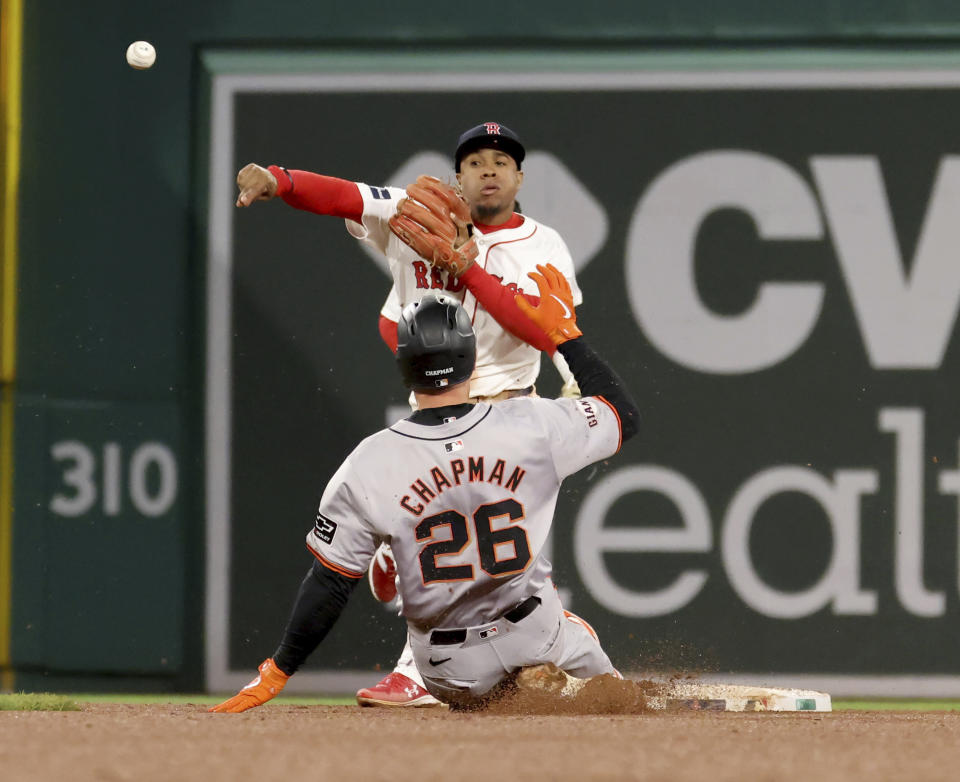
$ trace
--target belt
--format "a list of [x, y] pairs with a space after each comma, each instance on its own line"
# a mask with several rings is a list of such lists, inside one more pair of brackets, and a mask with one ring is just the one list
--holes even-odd
[[[541, 605], [541, 599], [535, 595], [526, 599], [513, 608], [502, 615], [503, 619], [515, 624], [523, 620]], [[465, 643], [467, 635], [467, 628], [462, 629], [444, 630], [435, 630], [430, 633], [430, 645], [447, 645]]]

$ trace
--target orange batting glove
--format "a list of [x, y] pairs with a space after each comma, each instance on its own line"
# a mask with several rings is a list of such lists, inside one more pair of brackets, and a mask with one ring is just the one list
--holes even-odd
[[537, 266], [538, 273], [531, 272], [527, 275], [537, 283], [540, 294], [540, 302], [535, 306], [530, 304], [523, 295], [518, 294], [515, 298], [516, 303], [522, 312], [544, 331], [553, 344], [558, 346], [567, 341], [583, 335], [577, 326], [572, 293], [568, 281], [558, 269], [550, 264]]
[[227, 713], [239, 713], [260, 705], [270, 700], [280, 693], [290, 677], [278, 668], [271, 657], [259, 665], [259, 675], [242, 689], [238, 694], [223, 702], [209, 709], [210, 712]]

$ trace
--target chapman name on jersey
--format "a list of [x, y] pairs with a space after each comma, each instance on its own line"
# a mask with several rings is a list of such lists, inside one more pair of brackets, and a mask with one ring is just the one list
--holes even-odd
[[[404, 420], [362, 441], [330, 481], [321, 500], [316, 527], [307, 535], [307, 545], [322, 564], [345, 575], [361, 578], [381, 540], [389, 542], [397, 561], [404, 616], [419, 628], [471, 626], [497, 617], [546, 584], [552, 568], [542, 551], [551, 526], [561, 480], [585, 466], [617, 452], [622, 433], [616, 411], [601, 398], [590, 397], [579, 400], [515, 399], [495, 405], [478, 404], [462, 417], [432, 427]], [[509, 454], [503, 452], [503, 442], [510, 442]], [[447, 448], [459, 442], [459, 451]]]
[[[430, 294], [445, 294], [459, 298], [471, 316], [477, 337], [477, 362], [470, 388], [470, 396], [493, 396], [507, 389], [533, 385], [539, 372], [540, 352], [503, 329], [454, 276], [429, 265], [389, 230], [388, 220], [395, 212], [398, 201], [407, 195], [402, 188], [375, 187], [358, 183], [364, 206], [362, 224], [349, 220], [344, 221], [351, 235], [375, 248], [388, 258], [394, 285], [380, 313], [394, 322], [398, 321], [404, 305]], [[539, 264], [551, 263], [560, 270], [570, 283], [575, 305], [582, 304], [583, 297], [576, 281], [572, 257], [558, 232], [525, 215], [521, 226], [475, 235], [479, 253], [477, 263], [508, 287], [535, 296], [540, 295], [537, 286], [527, 275]]]
[[411, 494], [405, 494], [400, 500], [401, 507], [417, 516], [421, 515], [429, 504], [442, 495], [445, 490], [461, 485], [462, 481], [495, 484], [515, 493], [527, 470], [520, 466], [508, 466], [504, 459], [498, 458], [489, 469], [484, 456], [470, 456], [465, 459], [461, 458], [452, 459], [445, 465], [437, 464], [429, 468], [429, 473], [419, 477], [410, 483]]

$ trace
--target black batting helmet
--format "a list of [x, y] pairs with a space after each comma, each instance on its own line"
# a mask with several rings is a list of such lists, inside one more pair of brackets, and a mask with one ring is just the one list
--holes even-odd
[[417, 390], [433, 390], [456, 385], [469, 379], [473, 371], [476, 357], [476, 338], [468, 315], [458, 301], [449, 297], [429, 295], [408, 305], [403, 310], [398, 325], [398, 344], [396, 360], [407, 387]]

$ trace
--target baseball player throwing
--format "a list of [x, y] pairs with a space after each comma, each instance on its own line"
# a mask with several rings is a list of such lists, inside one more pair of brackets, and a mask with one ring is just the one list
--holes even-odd
[[329, 631], [383, 540], [392, 544], [413, 652], [429, 693], [448, 704], [471, 705], [483, 700], [502, 679], [525, 667], [551, 662], [577, 678], [617, 673], [588, 624], [564, 611], [551, 580], [551, 565], [542, 554], [563, 477], [617, 452], [622, 442], [637, 432], [639, 413], [620, 380], [586, 344], [576, 324], [572, 293], [561, 272], [548, 264], [532, 274], [541, 294], [535, 306], [518, 294], [517, 305], [564, 355], [584, 394], [582, 400], [521, 398], [499, 405], [469, 403], [469, 381], [475, 366], [477, 341], [466, 310], [452, 298], [426, 297], [405, 307], [398, 326], [397, 363], [408, 387], [413, 388], [419, 409], [408, 418], [362, 441], [333, 476], [323, 494], [314, 527], [306, 539], [316, 560], [301, 586], [285, 634], [274, 655], [259, 666], [259, 675], [236, 695], [210, 710], [239, 713], [273, 698]]
[[539, 374], [540, 351], [553, 349], [519, 312], [513, 298], [518, 291], [535, 297], [537, 292], [527, 276], [538, 264], [551, 262], [569, 281], [576, 306], [582, 302], [569, 251], [557, 231], [513, 210], [523, 178], [524, 147], [514, 132], [498, 123], [488, 121], [461, 134], [455, 153], [457, 180], [470, 210], [476, 254], [464, 268], [448, 269], [429, 263], [390, 228], [390, 222], [408, 193], [402, 188], [372, 186], [307, 172], [249, 163], [238, 174], [238, 207], [279, 196], [291, 206], [319, 214], [343, 217], [350, 234], [386, 255], [394, 284], [381, 311], [380, 329], [385, 342], [396, 350], [396, 326], [402, 308], [430, 293], [459, 297], [471, 318], [478, 341], [477, 365], [470, 387], [471, 399], [489, 399], [505, 393], [529, 392]]
[[[569, 251], [555, 230], [514, 211], [517, 194], [523, 181], [524, 146], [514, 132], [500, 123], [487, 122], [467, 130], [458, 139], [455, 155], [457, 179], [468, 207], [473, 256], [459, 256], [456, 263], [434, 263], [409, 244], [412, 227], [397, 222], [399, 204], [416, 202], [405, 189], [374, 186], [276, 166], [247, 165], [238, 173], [238, 207], [279, 196], [290, 205], [313, 213], [343, 217], [350, 234], [386, 255], [394, 283], [380, 312], [380, 334], [394, 353], [397, 347], [397, 324], [403, 307], [428, 295], [438, 293], [460, 299], [471, 318], [477, 341], [477, 361], [468, 389], [472, 401], [495, 401], [532, 394], [540, 365], [540, 351], [549, 351], [564, 381], [563, 395], [576, 396], [577, 385], [564, 360], [519, 311], [514, 296], [520, 292], [535, 304], [537, 291], [527, 276], [538, 264], [550, 262], [561, 271], [569, 283], [575, 306], [582, 302]], [[437, 703], [425, 689], [408, 642], [393, 671], [376, 685], [357, 692], [361, 705], [422, 706]], [[395, 594], [393, 557], [388, 547], [382, 547], [370, 568], [371, 584], [376, 599], [389, 603]]]

